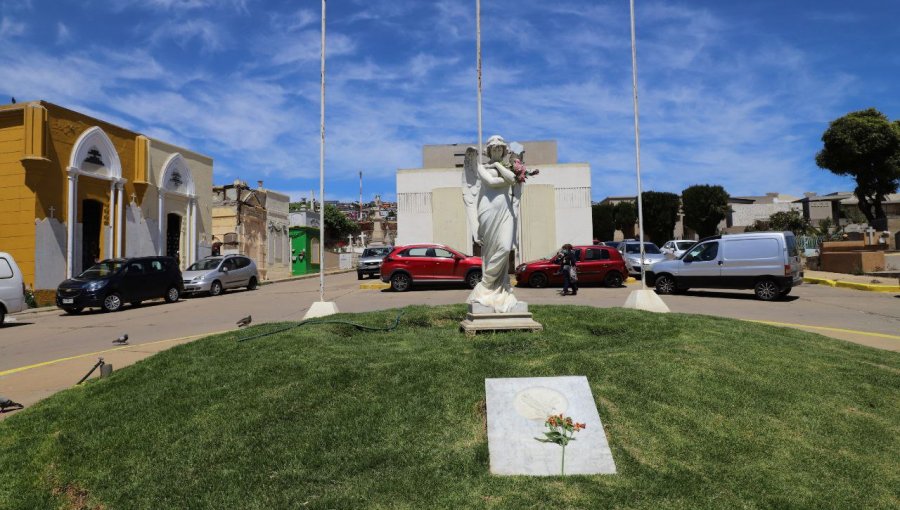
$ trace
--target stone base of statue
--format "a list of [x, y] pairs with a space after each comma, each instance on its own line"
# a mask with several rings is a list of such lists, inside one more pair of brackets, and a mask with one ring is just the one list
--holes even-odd
[[519, 301], [511, 311], [504, 313], [495, 313], [492, 308], [476, 303], [469, 303], [466, 319], [460, 322], [460, 328], [468, 336], [473, 336], [479, 332], [488, 331], [501, 331], [522, 330], [538, 332], [543, 330], [543, 325], [533, 320], [532, 315], [528, 310], [528, 306], [526, 302]]

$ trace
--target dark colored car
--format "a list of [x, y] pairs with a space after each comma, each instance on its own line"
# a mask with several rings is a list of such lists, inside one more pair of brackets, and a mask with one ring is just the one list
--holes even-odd
[[59, 285], [56, 295], [56, 305], [69, 313], [76, 314], [89, 307], [99, 307], [108, 312], [119, 311], [125, 302], [135, 306], [140, 305], [142, 301], [159, 298], [164, 298], [166, 302], [174, 302], [178, 300], [183, 291], [182, 276], [175, 259], [171, 257], [139, 257], [127, 259], [109, 259], [96, 264], [76, 277], [66, 280]]
[[393, 290], [402, 292], [410, 289], [414, 284], [448, 282], [465, 283], [469, 288], [473, 288], [481, 281], [482, 271], [482, 258], [462, 254], [445, 245], [433, 244], [418, 244], [396, 247], [381, 263], [381, 280], [390, 283]]
[[[621, 286], [627, 274], [624, 260], [619, 252], [615, 248], [598, 245], [591, 246], [577, 246], [573, 248], [577, 256], [577, 268], [579, 284], [586, 283], [602, 283], [607, 286], [614, 287]], [[557, 253], [552, 256], [535, 261], [521, 264], [516, 268], [516, 277], [518, 284], [534, 287], [546, 287], [550, 285], [561, 285], [563, 281]]]

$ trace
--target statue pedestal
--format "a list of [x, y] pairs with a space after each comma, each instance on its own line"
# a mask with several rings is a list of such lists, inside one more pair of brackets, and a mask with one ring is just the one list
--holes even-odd
[[527, 303], [519, 301], [511, 312], [501, 313], [495, 313], [493, 309], [476, 303], [469, 303], [466, 319], [460, 322], [460, 328], [468, 336], [473, 336], [481, 331], [496, 331], [523, 330], [538, 332], [543, 330], [543, 325], [533, 320], [532, 315], [528, 310]]

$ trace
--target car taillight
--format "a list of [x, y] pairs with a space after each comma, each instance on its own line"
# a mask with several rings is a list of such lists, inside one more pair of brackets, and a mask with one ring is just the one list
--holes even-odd
[[784, 267], [784, 272], [785, 276], [791, 276], [791, 265], [789, 264], [785, 264]]

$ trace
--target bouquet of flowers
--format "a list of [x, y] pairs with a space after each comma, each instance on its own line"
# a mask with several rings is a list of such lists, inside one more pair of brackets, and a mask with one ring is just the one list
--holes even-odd
[[577, 432], [586, 428], [586, 425], [582, 423], [574, 423], [571, 417], [567, 417], [562, 414], [549, 416], [545, 422], [545, 426], [549, 429], [544, 433], [545, 438], [534, 438], [538, 441], [546, 443], [555, 443], [562, 447], [562, 453], [561, 474], [564, 476], [565, 449], [569, 441], [575, 441], [574, 434]]
[[527, 178], [539, 174], [539, 169], [529, 171], [524, 164], [520, 159], [513, 160], [511, 171], [512, 170], [516, 176], [516, 180], [520, 183], [524, 183]]

